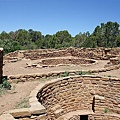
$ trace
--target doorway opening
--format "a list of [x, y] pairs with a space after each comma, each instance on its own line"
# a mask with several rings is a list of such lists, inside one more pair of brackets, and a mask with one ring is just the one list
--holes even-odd
[[92, 107], [92, 111], [95, 112], [95, 97], [93, 97]]
[[88, 120], [88, 115], [80, 115], [80, 120]]

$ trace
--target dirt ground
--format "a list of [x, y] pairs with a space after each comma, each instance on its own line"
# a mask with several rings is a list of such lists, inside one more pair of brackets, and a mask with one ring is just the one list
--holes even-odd
[[[21, 61], [9, 63], [5, 63], [4, 67], [3, 68], [3, 75], [8, 75], [6, 76], [13, 75], [22, 74], [39, 73], [46, 73], [50, 71], [54, 72], [55, 71], [59, 71], [76, 70], [90, 70], [104, 68], [108, 61], [106, 60], [103, 61], [99, 59], [97, 64], [85, 66], [85, 65], [67, 66], [52, 67], [48, 68], [26, 68], [27, 64], [30, 62], [34, 63], [38, 61], [22, 60]], [[27, 82], [22, 82], [15, 84], [17, 83], [12, 83], [12, 90], [10, 90], [6, 93], [1, 96], [0, 97], [0, 114], [5, 111], [16, 108], [17, 105], [21, 103], [23, 99], [28, 97], [30, 93], [41, 81], [29, 81]], [[120, 69], [116, 70], [110, 71], [107, 72], [103, 72], [95, 75], [100, 75], [110, 77], [115, 77], [120, 78]]]
[[63, 71], [72, 70], [90, 70], [102, 68], [107, 64], [108, 60], [103, 60], [105, 61], [99, 60], [98, 60], [97, 64], [89, 65], [88, 66], [82, 65], [65, 66], [50, 67], [48, 68], [49, 67], [45, 68], [26, 68], [28, 63], [33, 64], [39, 61], [40, 60], [34, 60], [30, 61], [30, 60], [25, 59], [17, 62], [7, 63], [6, 62], [3, 68], [3, 75], [9, 75], [24, 74], [39, 73], [46, 73], [50, 71], [61, 71], [65, 70]]
[[24, 102], [26, 101], [23, 99], [27, 99], [26, 100], [30, 98], [27, 98], [32, 90], [36, 88], [35, 87], [41, 82], [39, 81], [29, 81], [27, 82], [21, 82], [17, 84], [13, 83], [12, 85], [12, 89], [7, 91], [7, 92], [0, 97], [0, 113], [1, 113], [8, 110], [14, 109], [18, 107]]

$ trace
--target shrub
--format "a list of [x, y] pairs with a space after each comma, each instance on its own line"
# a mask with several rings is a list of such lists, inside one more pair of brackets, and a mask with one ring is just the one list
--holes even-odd
[[87, 75], [85, 74], [90, 75], [93, 73], [90, 71], [90, 70], [86, 72], [84, 71], [79, 71], [78, 74], [81, 75]]
[[79, 74], [80, 75], [84, 75], [87, 74], [83, 71], [79, 71], [78, 75]]
[[2, 84], [0, 86], [8, 90], [12, 89], [11, 88], [11, 86], [10, 82], [8, 82], [4, 77], [2, 80]]
[[89, 70], [89, 72], [88, 70], [86, 74], [91, 75], [92, 73], [93, 72]]
[[63, 75], [62, 76], [62, 77], [66, 77], [69, 76], [69, 72], [67, 71], [65, 71]]
[[108, 113], [109, 111], [106, 107], [104, 110], [104, 113]]

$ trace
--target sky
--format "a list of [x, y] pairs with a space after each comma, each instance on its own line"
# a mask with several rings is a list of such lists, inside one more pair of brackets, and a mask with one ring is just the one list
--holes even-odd
[[43, 35], [50, 34], [52, 35], [59, 31], [68, 30], [69, 33], [73, 36], [77, 35], [77, 34], [89, 31], [91, 33], [94, 31], [95, 27], [101, 24], [102, 23], [107, 23], [108, 21], [117, 22], [120, 24], [120, 0], [0, 0], [0, 33], [3, 31], [9, 32], [11, 31], [15, 31], [19, 29], [27, 29], [25, 30], [34, 29], [32, 30], [40, 31]]

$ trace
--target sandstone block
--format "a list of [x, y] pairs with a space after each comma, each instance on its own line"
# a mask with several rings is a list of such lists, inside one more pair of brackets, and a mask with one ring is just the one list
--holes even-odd
[[29, 99], [29, 103], [36, 102], [38, 101], [36, 97], [32, 97]]
[[26, 78], [20, 78], [21, 81], [24, 82], [26, 81]]
[[39, 105], [35, 105], [35, 106], [30, 108], [30, 111], [32, 115], [38, 115], [36, 114], [41, 115], [46, 113], [46, 110], [44, 106], [41, 105], [37, 106]]
[[15, 120], [15, 119], [12, 115], [8, 113], [9, 114], [3, 114], [0, 116], [0, 120]]
[[16, 118], [16, 117], [20, 117], [31, 116], [31, 113], [29, 109], [28, 108], [24, 108], [22, 109], [18, 109], [10, 110], [9, 112], [12, 116]]
[[54, 112], [54, 113], [57, 118], [62, 114], [64, 110], [63, 109], [59, 109]]
[[38, 118], [41, 120], [46, 120], [46, 114], [42, 115], [41, 114]]
[[56, 111], [56, 110], [61, 108], [62, 107], [58, 104], [56, 105], [52, 108], [51, 109], [52, 111]]

